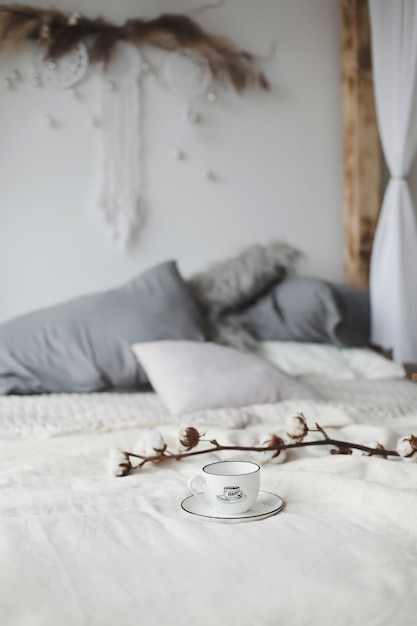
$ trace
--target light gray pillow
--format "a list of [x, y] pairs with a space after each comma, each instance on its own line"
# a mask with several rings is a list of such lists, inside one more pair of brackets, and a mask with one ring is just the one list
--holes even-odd
[[132, 353], [130, 346], [133, 342], [163, 339], [189, 339], [195, 341], [204, 341], [199, 312], [186, 284], [180, 275], [174, 261], [168, 261], [150, 269], [119, 288], [78, 298], [68, 302], [19, 317], [0, 325], [0, 394], [17, 393], [21, 394], [48, 392], [88, 392], [114, 388], [132, 388], [148, 382], [146, 375]]
[[239, 314], [239, 318], [245, 329], [257, 340], [293, 341], [325, 343], [349, 347], [367, 346], [369, 342], [370, 314], [369, 294], [364, 290], [344, 285], [335, 284], [321, 279], [306, 277], [294, 277], [285, 280], [271, 289], [269, 293]]
[[239, 407], [256, 404], [271, 403], [287, 399], [317, 399], [321, 397], [306, 385], [288, 376], [280, 370], [255, 355], [209, 342], [203, 343], [188, 341], [159, 341], [133, 344], [132, 350], [144, 368], [154, 389], [171, 414], [175, 415], [209, 409]]

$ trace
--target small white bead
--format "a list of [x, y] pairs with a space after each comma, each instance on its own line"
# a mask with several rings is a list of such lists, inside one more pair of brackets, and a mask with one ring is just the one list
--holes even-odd
[[207, 99], [210, 101], [215, 101], [217, 99], [217, 95], [216, 92], [212, 91], [209, 91], [207, 95]]
[[10, 79], [7, 78], [3, 80], [3, 85], [5, 88], [9, 88], [11, 87], [11, 83]]
[[68, 20], [68, 24], [72, 26], [77, 24], [81, 16], [80, 13], [76, 12], [75, 12], [70, 15]]
[[75, 97], [77, 94], [77, 90], [74, 88], [69, 88], [68, 91], [68, 95], [71, 97]]
[[150, 64], [148, 62], [144, 61], [141, 65], [141, 69], [144, 71], [148, 71], [150, 68]]
[[191, 123], [195, 124], [200, 122], [201, 121], [201, 117], [200, 116], [197, 112], [193, 111], [192, 110], [189, 114], [189, 119]]
[[54, 70], [56, 67], [56, 62], [54, 61], [50, 61], [48, 64], [48, 68], [52, 70]]
[[41, 83], [40, 78], [36, 76], [32, 78], [32, 85], [35, 87], [39, 87]]
[[46, 115], [44, 121], [46, 126], [52, 126], [54, 124], [54, 120], [51, 115]]
[[115, 86], [113, 82], [109, 81], [106, 84], [106, 90], [109, 91], [109, 92], [114, 90]]
[[20, 80], [21, 78], [21, 76], [18, 70], [13, 70], [10, 75], [12, 80]]
[[176, 149], [173, 153], [173, 158], [176, 160], [180, 160], [184, 159], [184, 154], [182, 150], [180, 149]]
[[50, 29], [49, 25], [45, 23], [45, 24], [42, 25], [40, 33], [41, 38], [45, 39], [49, 37], [50, 35]]
[[203, 172], [203, 178], [206, 180], [213, 180], [214, 178], [213, 172], [209, 169], [205, 169]]

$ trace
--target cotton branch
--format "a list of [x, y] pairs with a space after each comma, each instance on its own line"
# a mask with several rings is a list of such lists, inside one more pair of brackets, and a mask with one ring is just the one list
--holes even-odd
[[[136, 444], [134, 452], [125, 451], [116, 449], [111, 452], [109, 469], [111, 474], [115, 476], [123, 476], [129, 474], [134, 467], [131, 459], [139, 459], [140, 463], [135, 467], [141, 468], [148, 463], [158, 463], [198, 456], [211, 453], [224, 451], [265, 452], [272, 453], [270, 459], [280, 462], [285, 460], [285, 451], [298, 448], [304, 448], [320, 446], [331, 446], [330, 454], [351, 454], [354, 449], [361, 451], [369, 456], [392, 457], [411, 457], [417, 450], [417, 437], [413, 435], [399, 439], [395, 450], [387, 450], [377, 442], [370, 442], [366, 445], [334, 439], [328, 436], [322, 427], [316, 423], [314, 428], [309, 428], [303, 414], [288, 418], [286, 426], [287, 441], [274, 434], [269, 436], [268, 440], [259, 445], [251, 446], [223, 445], [215, 439], [208, 440], [202, 439], [203, 435], [195, 427], [186, 427], [181, 431], [179, 439], [181, 445], [184, 449], [177, 452], [169, 451], [161, 435], [156, 431], [148, 431], [140, 441]], [[309, 432], [317, 432], [321, 434], [323, 439], [308, 441], [303, 440]], [[208, 447], [196, 449], [201, 443], [209, 443]]]

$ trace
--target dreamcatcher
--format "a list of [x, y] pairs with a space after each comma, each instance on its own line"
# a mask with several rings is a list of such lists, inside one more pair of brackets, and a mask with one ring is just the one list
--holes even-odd
[[[212, 80], [231, 85], [240, 93], [253, 85], [267, 90], [268, 82], [251, 55], [241, 50], [230, 39], [207, 32], [188, 15], [163, 14], [151, 19], [132, 18], [117, 26], [103, 18], [90, 18], [77, 12], [68, 14], [53, 8], [46, 9], [16, 4], [4, 5], [0, 5], [0, 49], [26, 41], [35, 44], [33, 60], [35, 72], [32, 82], [35, 87], [41, 86], [65, 89], [72, 98], [78, 95], [77, 86], [84, 77], [90, 64], [98, 64], [102, 77], [100, 116], [90, 115], [89, 124], [100, 128], [100, 165], [94, 202], [113, 239], [122, 245], [126, 244], [143, 221], [141, 162], [141, 71], [148, 70], [147, 75], [155, 77], [148, 63], [142, 59], [140, 49], [149, 45], [169, 52], [165, 70], [166, 83], [182, 97], [181, 121], [184, 127], [189, 130], [203, 118], [196, 108], [196, 99], [206, 93], [209, 101], [217, 99], [214, 90], [206, 92]], [[3, 79], [3, 87], [14, 91], [23, 77], [17, 69]], [[188, 13], [196, 13], [221, 6], [225, 0], [217, 0], [192, 9]], [[44, 123], [52, 129], [61, 127], [61, 121], [48, 113]], [[215, 178], [207, 167], [202, 173], [205, 179]], [[173, 157], [180, 160], [183, 156], [181, 150], [177, 149]]]
[[205, 57], [197, 51], [190, 49], [182, 48], [170, 54], [166, 63], [165, 70], [166, 80], [169, 86], [179, 94], [184, 100], [181, 117], [183, 124], [189, 128], [191, 124], [195, 124], [201, 121], [201, 117], [198, 111], [193, 108], [193, 100], [206, 92], [212, 80], [212, 74], [209, 63]]
[[73, 88], [84, 76], [88, 68], [89, 61], [87, 48], [84, 43], [78, 42], [70, 51], [56, 59], [49, 59], [47, 55], [47, 51], [45, 47], [40, 45], [35, 48], [33, 55], [33, 62], [35, 73], [35, 86], [38, 82], [46, 87], [63, 88]]

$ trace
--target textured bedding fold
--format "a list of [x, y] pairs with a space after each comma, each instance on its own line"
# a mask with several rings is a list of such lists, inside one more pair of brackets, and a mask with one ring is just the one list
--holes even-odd
[[108, 392], [84, 394], [56, 394], [28, 396], [0, 396], [0, 436], [7, 437], [36, 435], [53, 436], [73, 433], [96, 432], [133, 427], [151, 427], [155, 425], [181, 423], [184, 419], [194, 424], [222, 425], [229, 428], [242, 428], [252, 423], [280, 419], [301, 411], [316, 419], [325, 419], [326, 425], [343, 416], [356, 422], [366, 422], [397, 418], [417, 413], [417, 385], [407, 380], [378, 381], [356, 380], [350, 381], [334, 380], [318, 376], [300, 377], [323, 398], [322, 402], [307, 400], [289, 400], [273, 404], [252, 405], [241, 409], [221, 409], [201, 411], [181, 416], [171, 416], [155, 393], [142, 392], [130, 393]]

